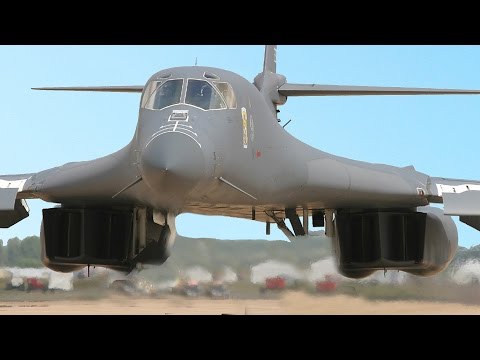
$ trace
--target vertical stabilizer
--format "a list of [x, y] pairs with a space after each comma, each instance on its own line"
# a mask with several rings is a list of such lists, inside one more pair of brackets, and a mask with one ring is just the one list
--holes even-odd
[[266, 45], [265, 48], [264, 63], [263, 72], [267, 72], [276, 73], [276, 59], [277, 45]]
[[286, 83], [286, 77], [276, 73], [277, 67], [276, 61], [277, 45], [266, 45], [265, 48], [264, 62], [263, 71], [255, 77], [254, 84], [266, 99], [270, 106], [273, 113], [276, 114], [278, 105], [283, 105], [286, 101], [286, 96], [281, 95], [278, 91], [278, 88]]

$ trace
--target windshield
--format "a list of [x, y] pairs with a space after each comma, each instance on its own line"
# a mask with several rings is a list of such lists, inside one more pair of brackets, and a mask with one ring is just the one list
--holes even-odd
[[189, 79], [188, 82], [185, 100], [185, 103], [198, 107], [204, 110], [221, 109], [226, 109], [225, 103], [220, 95], [208, 82], [201, 80]]
[[229, 109], [235, 109], [236, 107], [236, 100], [235, 95], [231, 86], [231, 85], [225, 82], [220, 82], [214, 81], [213, 83], [214, 85], [221, 94], [223, 97]]
[[159, 110], [168, 106], [180, 103], [180, 101], [183, 83], [183, 79], [176, 79], [174, 80], [168, 80], [164, 82], [160, 81], [153, 81], [145, 92], [144, 97], [143, 107], [147, 109]]

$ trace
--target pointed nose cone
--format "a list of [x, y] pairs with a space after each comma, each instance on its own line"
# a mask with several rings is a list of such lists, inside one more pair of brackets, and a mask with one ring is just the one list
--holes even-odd
[[205, 176], [205, 162], [203, 153], [199, 144], [194, 140], [183, 134], [177, 133], [168, 133], [157, 136], [149, 142], [142, 153], [141, 162], [141, 168], [143, 180], [153, 189], [174, 194], [183, 194], [197, 184], [199, 180]]

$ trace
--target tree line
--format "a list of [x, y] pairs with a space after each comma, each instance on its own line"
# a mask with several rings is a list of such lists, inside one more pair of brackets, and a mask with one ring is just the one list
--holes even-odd
[[30, 236], [21, 240], [17, 237], [11, 239], [5, 243], [0, 239], [0, 267], [20, 267], [24, 268], [29, 267], [37, 268], [42, 267], [40, 251], [40, 238], [37, 236]]
[[[171, 260], [162, 266], [162, 272], [167, 273], [170, 266], [175, 273], [180, 268], [184, 269], [193, 266], [202, 266], [210, 271], [228, 265], [237, 270], [250, 267], [256, 264], [272, 259], [292, 264], [300, 267], [308, 265], [331, 254], [331, 250], [327, 239], [317, 238], [307, 241], [301, 241], [297, 243], [289, 243], [285, 241], [247, 240], [234, 240], [198, 239], [186, 238], [179, 236], [173, 247]], [[43, 267], [41, 260], [41, 245], [39, 236], [30, 236], [21, 240], [17, 237], [11, 239], [7, 242], [0, 240], [0, 267], [29, 267], [38, 268]], [[460, 246], [450, 267], [475, 259], [480, 259], [480, 244], [468, 249]]]

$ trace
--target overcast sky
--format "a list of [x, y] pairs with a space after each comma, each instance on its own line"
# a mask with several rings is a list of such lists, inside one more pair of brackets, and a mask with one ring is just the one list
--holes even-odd
[[[72, 161], [89, 160], [109, 154], [121, 148], [131, 140], [136, 126], [140, 94], [54, 92], [36, 92], [29, 89], [38, 86], [143, 85], [154, 72], [171, 67], [198, 64], [231, 70], [251, 81], [262, 70], [264, 46], [0, 46], [0, 174], [10, 174], [35, 172]], [[431, 175], [465, 179], [480, 179], [480, 161], [478, 156], [480, 117], [480, 96], [439, 96], [343, 97], [291, 98], [281, 109], [280, 117], [284, 122], [293, 119], [287, 128], [294, 136], [326, 152], [355, 159], [398, 166], [414, 165], [417, 170]], [[286, 76], [289, 82], [305, 83], [480, 89], [480, 46], [280, 46], [277, 58], [278, 72]], [[194, 237], [214, 237], [224, 239], [284, 239], [283, 233], [272, 227], [272, 235], [266, 237], [264, 224], [246, 220], [197, 216], [186, 214], [176, 219], [179, 234]], [[29, 200], [30, 217], [9, 229], [0, 229], [0, 239], [38, 235], [41, 219], [41, 209], [53, 206], [39, 200]], [[480, 243], [480, 233], [456, 221], [459, 226], [459, 243], [465, 247]]]

